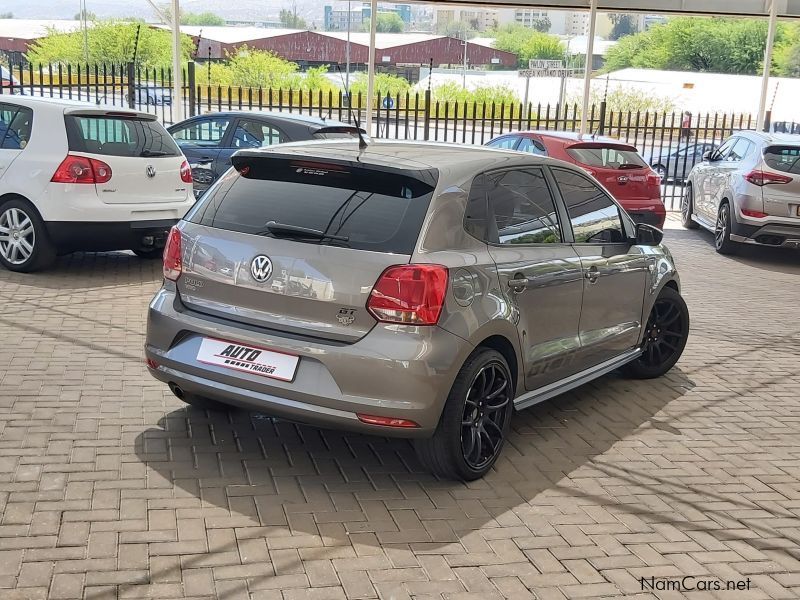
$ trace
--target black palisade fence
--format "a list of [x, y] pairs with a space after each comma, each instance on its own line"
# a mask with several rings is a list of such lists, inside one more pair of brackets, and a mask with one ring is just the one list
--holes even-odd
[[[501, 135], [523, 130], [580, 131], [581, 107], [576, 104], [561, 105], [512, 103], [506, 104], [443, 101], [435, 99], [429, 90], [391, 94], [377, 93], [373, 101], [372, 137], [408, 140], [422, 140], [481, 145]], [[684, 112], [625, 112], [610, 110], [604, 102], [590, 107], [587, 123], [589, 134], [610, 136], [635, 146], [644, 159], [662, 175], [662, 195], [668, 208], [677, 209], [683, 192], [682, 184], [691, 169], [702, 157], [735, 131], [755, 129], [755, 120], [747, 114], [693, 113], [689, 128], [684, 127]], [[52, 65], [12, 64], [8, 70], [0, 72], [0, 93], [69, 99], [130, 108], [154, 114], [166, 125], [173, 125], [172, 69], [146, 67], [132, 64]], [[352, 123], [355, 116], [363, 126], [368, 99], [359, 93], [349, 96], [341, 90], [303, 90], [197, 84], [194, 63], [190, 62], [183, 71], [181, 100], [185, 117], [223, 110], [259, 110], [287, 112]]]

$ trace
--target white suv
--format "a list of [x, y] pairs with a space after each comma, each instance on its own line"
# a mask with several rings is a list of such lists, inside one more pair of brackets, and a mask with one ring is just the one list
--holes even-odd
[[47, 267], [57, 255], [77, 251], [131, 250], [143, 258], [159, 258], [169, 230], [194, 203], [191, 172], [187, 161], [169, 134], [153, 115], [125, 109], [70, 101], [20, 96], [0, 96], [0, 264], [11, 270], [28, 272]]

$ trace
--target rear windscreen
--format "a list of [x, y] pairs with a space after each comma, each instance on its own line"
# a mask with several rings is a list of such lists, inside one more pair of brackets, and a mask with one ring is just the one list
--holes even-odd
[[610, 147], [604, 147], [574, 148], [567, 148], [567, 153], [572, 159], [581, 164], [592, 167], [615, 169], [636, 168], [643, 168], [648, 166], [639, 155], [634, 150], [627, 150]]
[[[393, 172], [306, 161], [277, 159], [257, 162], [243, 169], [245, 176], [236, 176], [231, 185], [222, 185], [204, 199], [198, 209], [187, 216], [191, 222], [241, 233], [278, 237], [309, 243], [338, 245], [357, 249], [389, 253], [408, 254], [412, 253], [433, 193], [434, 185], [430, 177], [425, 181]], [[337, 238], [316, 239], [279, 235], [267, 230], [266, 224], [271, 221], [288, 226], [315, 230]]]
[[83, 116], [67, 115], [65, 119], [70, 151], [120, 157], [146, 157], [179, 156], [181, 153], [171, 136], [157, 121], [146, 119], [98, 115]]
[[788, 173], [796, 174], [800, 174], [800, 146], [769, 146], [764, 151], [764, 159], [766, 164], [772, 169]]

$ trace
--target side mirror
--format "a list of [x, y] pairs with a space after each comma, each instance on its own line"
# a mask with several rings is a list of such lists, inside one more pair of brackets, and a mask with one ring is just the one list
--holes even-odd
[[636, 225], [636, 233], [635, 244], [645, 246], [657, 246], [663, 241], [663, 232], [659, 229], [651, 225], [644, 223], [640, 223]]
[[702, 158], [704, 162], [711, 162], [714, 154], [714, 151], [706, 151], [705, 153], [704, 151]]

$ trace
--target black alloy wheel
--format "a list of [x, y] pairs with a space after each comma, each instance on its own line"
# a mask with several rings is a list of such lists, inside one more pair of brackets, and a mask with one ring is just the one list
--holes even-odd
[[468, 466], [477, 471], [481, 470], [496, 459], [502, 447], [504, 439], [504, 428], [507, 417], [507, 412], [511, 409], [510, 384], [506, 367], [497, 362], [490, 362], [479, 371], [467, 393], [461, 425], [461, 446], [464, 459]]

